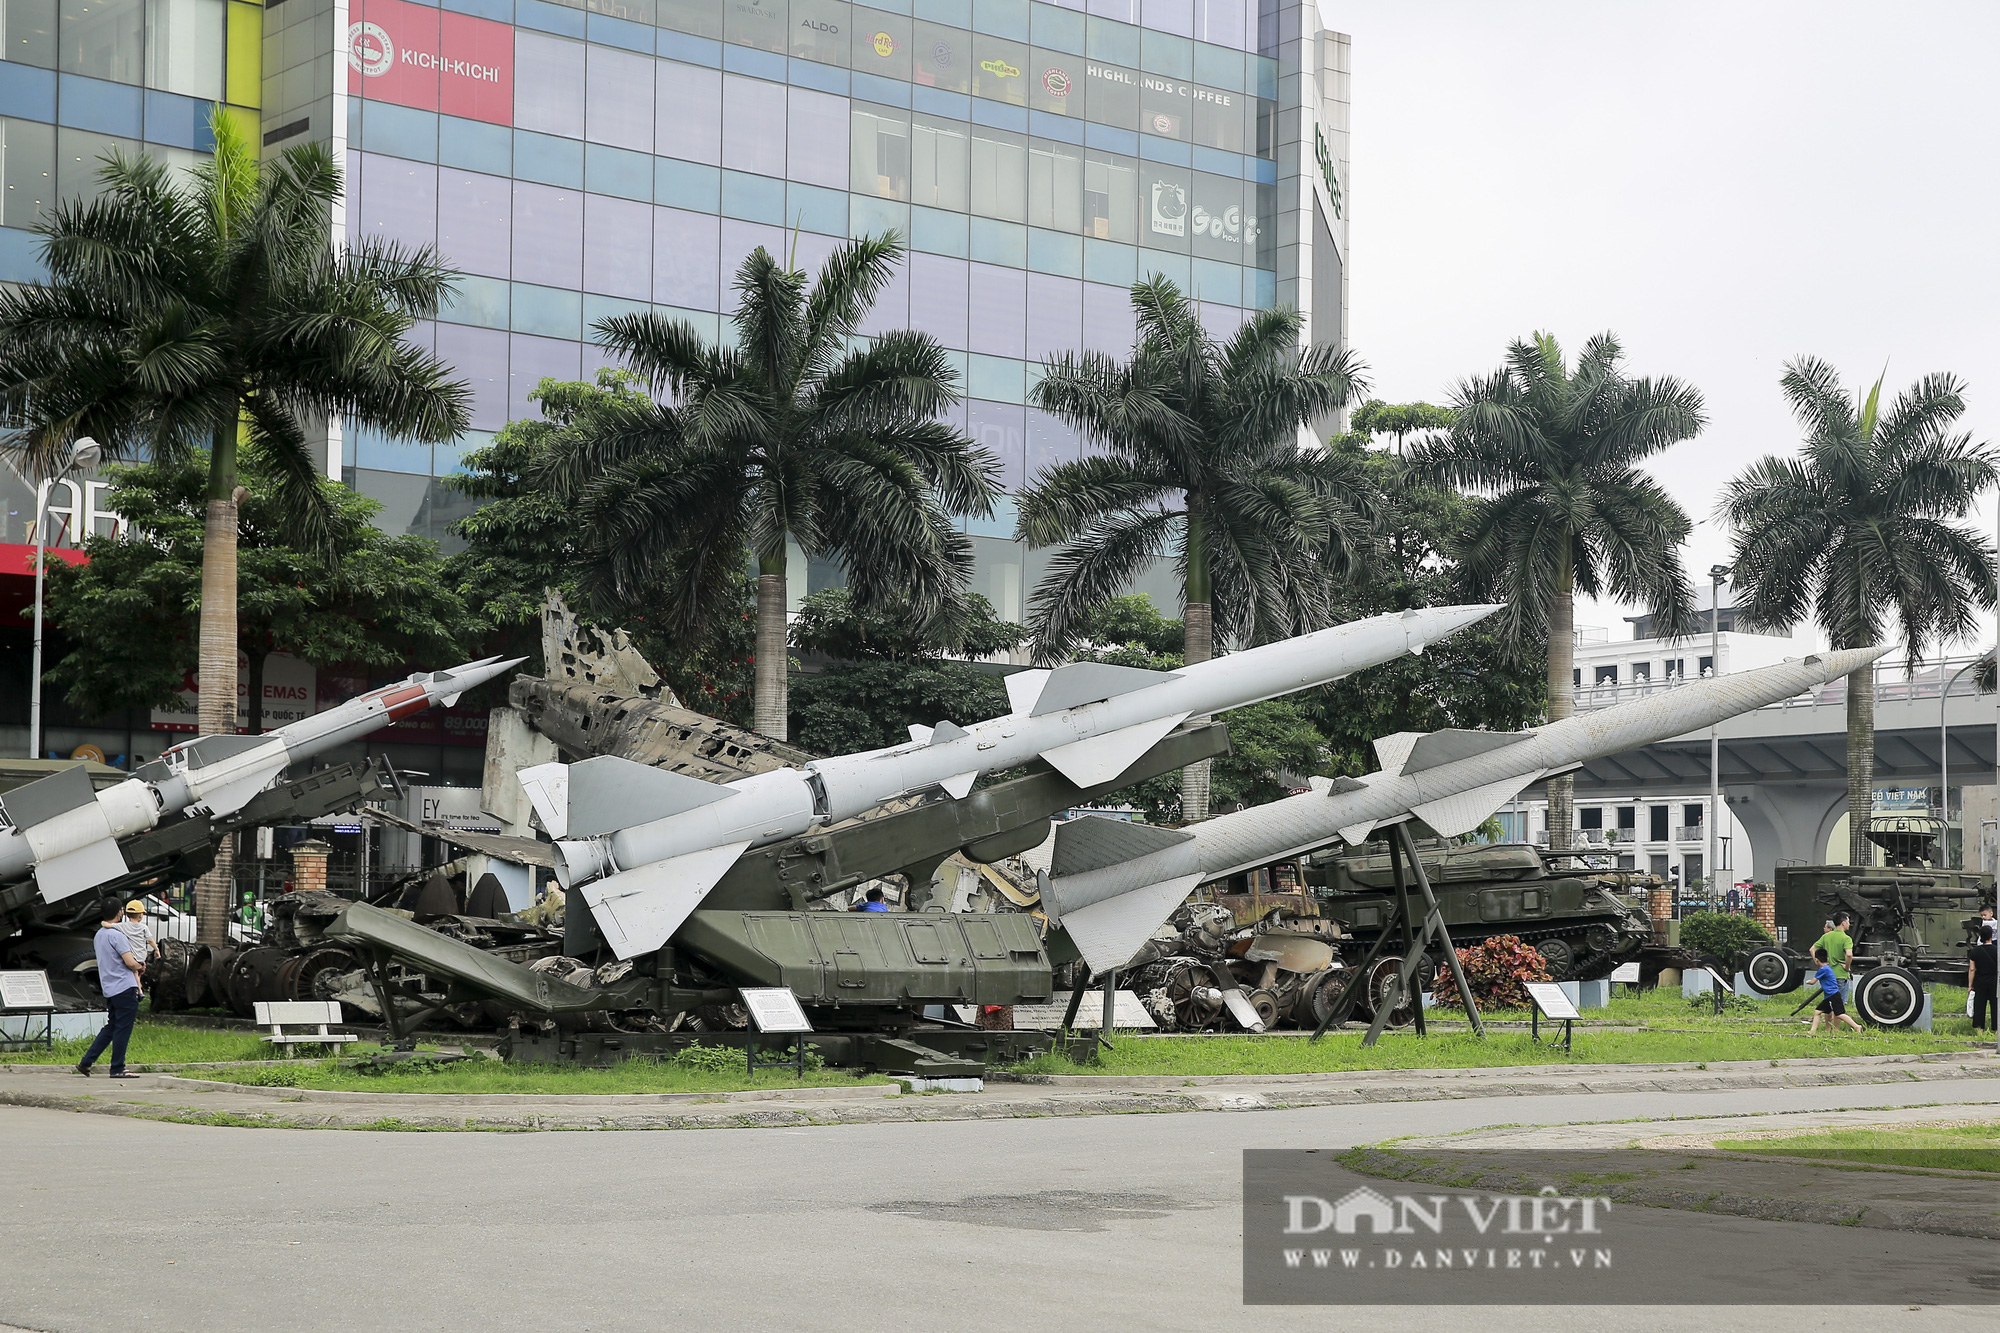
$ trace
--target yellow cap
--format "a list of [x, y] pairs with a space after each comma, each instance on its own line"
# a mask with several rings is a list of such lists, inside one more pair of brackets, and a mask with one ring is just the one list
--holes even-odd
[[129, 900], [125, 909], [127, 913], [139, 913], [143, 914], [145, 909], [142, 900]]

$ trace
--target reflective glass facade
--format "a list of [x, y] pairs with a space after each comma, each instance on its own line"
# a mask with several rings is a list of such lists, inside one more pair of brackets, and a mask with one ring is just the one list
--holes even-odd
[[[236, 97], [237, 9], [261, 18], [262, 66], [252, 86], [267, 149], [319, 139], [344, 159], [349, 189], [335, 220], [342, 233], [436, 247], [462, 275], [455, 304], [417, 334], [473, 385], [474, 433], [446, 447], [402, 445], [361, 431], [328, 432], [328, 469], [385, 503], [384, 524], [440, 537], [464, 504], [436, 481], [510, 419], [533, 412], [526, 398], [542, 377], [588, 377], [608, 359], [587, 340], [594, 320], [651, 306], [688, 319], [707, 337], [726, 337], [732, 273], [758, 244], [811, 269], [845, 237], [895, 228], [912, 250], [869, 327], [917, 327], [952, 349], [966, 394], [958, 423], [999, 460], [1009, 489], [1084, 448], [1062, 423], [1026, 405], [1043, 355], [1083, 347], [1123, 356], [1133, 333], [1127, 286], [1159, 271], [1201, 299], [1204, 320], [1225, 334], [1250, 310], [1283, 301], [1309, 311], [1315, 339], [1339, 338], [1344, 239], [1346, 39], [1318, 31], [1315, 7], [1286, 0], [1098, 0], [1074, 7], [1010, 0], [597, 0], [573, 8], [543, 0], [283, 0], [262, 10], [238, 0], [0, 0], [7, 49], [37, 52], [27, 83], [1, 67], [0, 131], [7, 192], [1, 224], [30, 214], [70, 134], [113, 132], [63, 119], [55, 79], [127, 80], [134, 100], [157, 75], [182, 102], [223, 79]], [[980, 587], [1005, 615], [1018, 617], [1037, 562], [1011, 541], [1012, 508], [968, 527], [981, 553]], [[86, 15], [102, 4], [131, 10], [120, 39], [100, 42]], [[797, 596], [831, 576], [797, 560]], [[24, 99], [43, 111], [16, 130], [13, 107]], [[13, 17], [48, 10], [47, 35]]]

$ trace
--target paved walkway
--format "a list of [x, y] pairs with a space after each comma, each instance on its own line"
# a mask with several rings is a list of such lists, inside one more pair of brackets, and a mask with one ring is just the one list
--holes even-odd
[[157, 1074], [118, 1083], [79, 1079], [65, 1068], [16, 1067], [0, 1075], [0, 1104], [223, 1125], [296, 1128], [534, 1130], [743, 1128], [1208, 1111], [1267, 1111], [1310, 1107], [1474, 1099], [1621, 1094], [1673, 1094], [1891, 1084], [1918, 1086], [1969, 1082], [1989, 1083], [2000, 1100], [2000, 1060], [1985, 1051], [1936, 1055], [1855, 1057], [1699, 1065], [1550, 1066], [1465, 1070], [1400, 1070], [1267, 1076], [1137, 1077], [1055, 1076], [1032, 1082], [989, 1082], [982, 1093], [895, 1095], [893, 1088], [874, 1085], [744, 1093], [583, 1096], [345, 1092], [249, 1087]]

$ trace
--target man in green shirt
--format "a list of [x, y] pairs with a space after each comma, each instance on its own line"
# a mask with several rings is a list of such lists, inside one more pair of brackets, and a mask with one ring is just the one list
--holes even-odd
[[1832, 929], [1827, 932], [1814, 944], [1813, 949], [1823, 948], [1827, 950], [1829, 961], [1840, 984], [1844, 997], [1851, 1000], [1852, 981], [1848, 965], [1854, 944], [1848, 932], [1851, 919], [1847, 912], [1841, 911], [1834, 917]]

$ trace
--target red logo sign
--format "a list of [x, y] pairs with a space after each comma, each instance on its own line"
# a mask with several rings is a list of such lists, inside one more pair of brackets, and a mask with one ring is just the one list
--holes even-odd
[[399, 0], [360, 0], [351, 11], [348, 39], [349, 92], [357, 96], [504, 125], [512, 124], [513, 30], [509, 25]]

